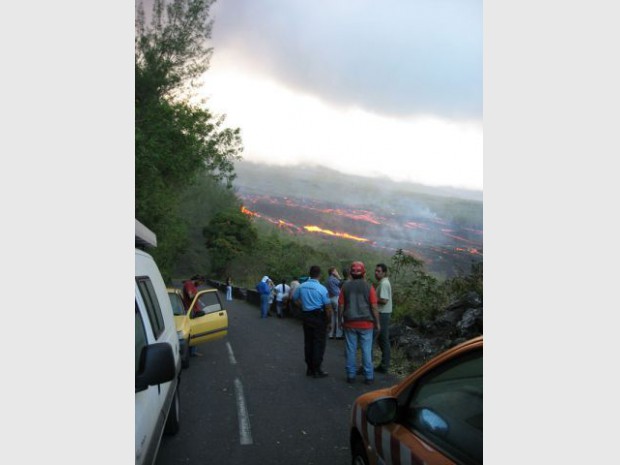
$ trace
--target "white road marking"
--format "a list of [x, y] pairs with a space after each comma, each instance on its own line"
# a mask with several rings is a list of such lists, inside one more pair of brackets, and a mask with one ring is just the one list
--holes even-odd
[[248, 445], [253, 444], [249, 416], [246, 407], [242, 384], [237, 377], [234, 382], [239, 422], [240, 442], [241, 445]]
[[234, 365], [237, 363], [231, 346], [229, 342], [226, 342], [226, 344], [228, 351], [229, 356], [229, 360], [232, 365]]

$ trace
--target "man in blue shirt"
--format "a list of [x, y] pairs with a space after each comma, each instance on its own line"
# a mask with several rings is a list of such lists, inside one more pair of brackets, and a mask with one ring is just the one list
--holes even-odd
[[323, 378], [329, 374], [321, 369], [325, 349], [327, 334], [331, 329], [332, 313], [332, 308], [327, 289], [319, 281], [321, 270], [319, 266], [313, 264], [309, 271], [310, 278], [296, 289], [293, 295], [293, 301], [297, 306], [301, 306], [301, 316], [304, 333], [304, 351], [307, 368], [306, 375], [316, 378]]
[[269, 284], [271, 280], [268, 276], [264, 276], [258, 284], [257, 283], [256, 289], [260, 296], [261, 302], [260, 306], [261, 310], [261, 319], [267, 318], [268, 315], [269, 299], [271, 292], [271, 288]]

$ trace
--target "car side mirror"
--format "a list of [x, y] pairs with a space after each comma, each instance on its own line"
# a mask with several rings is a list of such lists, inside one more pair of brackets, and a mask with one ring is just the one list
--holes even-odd
[[145, 390], [150, 386], [164, 383], [173, 380], [176, 375], [175, 363], [172, 346], [168, 343], [154, 343], [143, 348], [140, 358], [139, 367], [135, 379], [135, 393]]
[[378, 426], [393, 422], [396, 418], [398, 409], [398, 402], [396, 398], [392, 397], [384, 397], [375, 400], [369, 404], [366, 411], [366, 415], [368, 422], [374, 426]]

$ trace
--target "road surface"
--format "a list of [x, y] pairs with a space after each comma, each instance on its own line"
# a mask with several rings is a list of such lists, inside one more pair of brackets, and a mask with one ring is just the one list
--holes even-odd
[[328, 340], [323, 367], [330, 375], [321, 379], [307, 378], [303, 352], [303, 334], [301, 322], [293, 318], [259, 318], [260, 309], [241, 300], [226, 303], [224, 293], [219, 293], [229, 315], [229, 332], [226, 338], [199, 346], [200, 357], [192, 357], [189, 368], [183, 371], [181, 383], [181, 428], [176, 436], [163, 438], [156, 465], [192, 464], [267, 465], [345, 465], [350, 463], [349, 438], [349, 418], [352, 401], [362, 393], [395, 384], [398, 380], [392, 375], [376, 374], [375, 385], [365, 386], [361, 375], [353, 385], [347, 384], [344, 368], [344, 340]]

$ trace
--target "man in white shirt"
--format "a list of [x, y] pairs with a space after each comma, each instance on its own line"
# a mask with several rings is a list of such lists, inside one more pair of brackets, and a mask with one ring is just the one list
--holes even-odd
[[281, 283], [275, 286], [276, 296], [276, 310], [278, 318], [284, 318], [284, 309], [288, 302], [289, 294], [291, 288], [287, 285], [284, 279], [282, 279]]
[[375, 272], [375, 277], [378, 282], [376, 292], [378, 303], [378, 309], [380, 321], [380, 328], [378, 340], [378, 344], [382, 352], [382, 359], [380, 365], [374, 368], [375, 371], [381, 373], [387, 373], [390, 365], [391, 349], [389, 337], [389, 325], [392, 312], [392, 293], [391, 284], [387, 276], [388, 267], [385, 264], [381, 263], [376, 265]]

